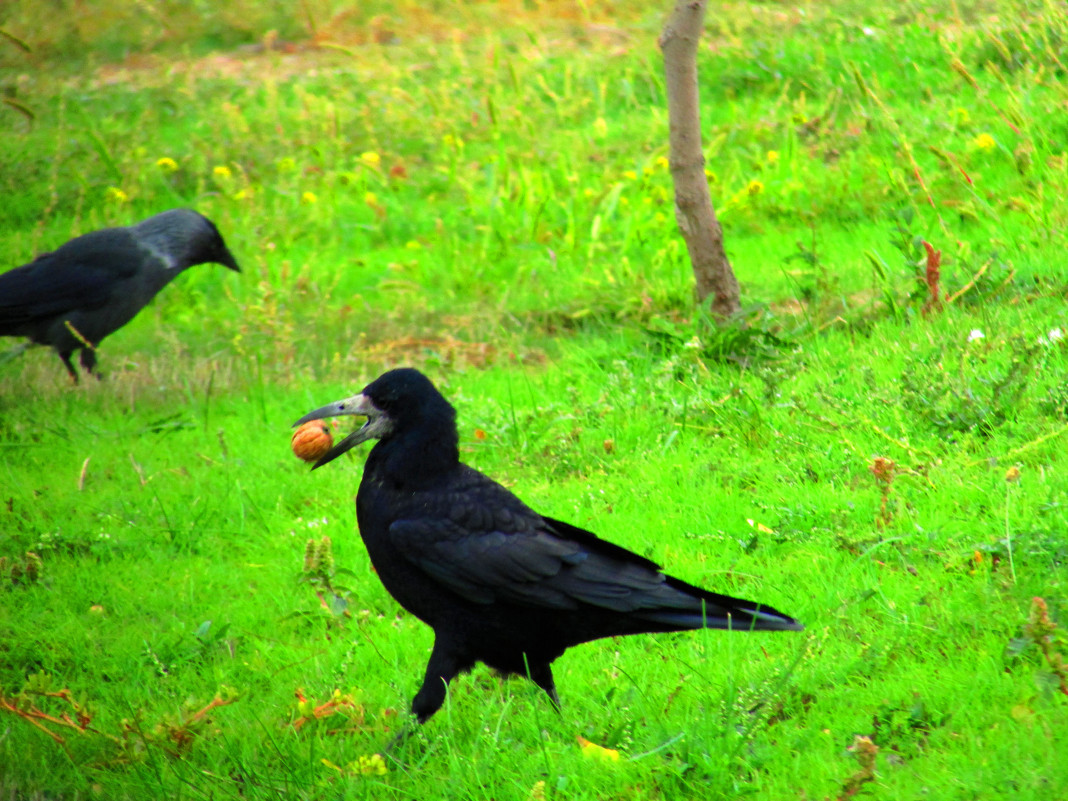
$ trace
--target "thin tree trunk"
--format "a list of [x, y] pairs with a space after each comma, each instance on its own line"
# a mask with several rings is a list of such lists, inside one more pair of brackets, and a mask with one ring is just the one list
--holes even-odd
[[663, 52], [668, 99], [670, 134], [670, 167], [674, 182], [676, 220], [687, 247], [694, 273], [698, 300], [702, 302], [711, 297], [710, 308], [717, 316], [726, 317], [740, 310], [739, 286], [723, 247], [723, 232], [712, 205], [704, 168], [705, 164], [701, 141], [696, 55], [705, 15], [707, 0], [678, 0], [657, 42]]

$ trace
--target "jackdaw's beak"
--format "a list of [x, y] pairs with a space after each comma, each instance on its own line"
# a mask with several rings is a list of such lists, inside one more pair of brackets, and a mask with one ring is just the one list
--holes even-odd
[[368, 419], [362, 427], [351, 433], [335, 445], [312, 466], [316, 469], [332, 461], [350, 449], [372, 438], [379, 438], [389, 433], [392, 427], [391, 421], [377, 408], [367, 396], [360, 394], [349, 398], [326, 405], [307, 414], [295, 422], [293, 426], [299, 426], [307, 422], [333, 417], [352, 415], [365, 415]]
[[224, 247], [221, 253], [219, 253], [215, 261], [231, 270], [238, 272], [242, 272], [234, 257], [227, 248]]

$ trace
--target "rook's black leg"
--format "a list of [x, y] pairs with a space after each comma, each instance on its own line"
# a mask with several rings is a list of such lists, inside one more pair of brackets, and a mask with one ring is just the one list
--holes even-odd
[[555, 686], [550, 664], [548, 663], [535, 663], [528, 665], [530, 679], [547, 693], [554, 706], [559, 710], [561, 705]]
[[416, 716], [419, 723], [423, 723], [433, 715], [443, 704], [446, 696], [446, 686], [450, 680], [461, 672], [471, 667], [471, 662], [462, 660], [453, 653], [447, 652], [442, 648], [440, 640], [436, 640], [427, 668], [423, 684], [413, 700], [412, 711]]

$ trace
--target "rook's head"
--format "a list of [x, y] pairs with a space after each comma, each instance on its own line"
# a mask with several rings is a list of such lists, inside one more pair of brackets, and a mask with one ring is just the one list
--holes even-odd
[[386, 373], [369, 384], [357, 395], [326, 405], [309, 413], [295, 422], [294, 427], [309, 421], [339, 416], [356, 415], [367, 417], [366, 424], [343, 439], [313, 465], [313, 469], [326, 464], [357, 445], [370, 439], [387, 439], [399, 432], [409, 430], [429, 420], [443, 421], [455, 431], [455, 411], [426, 376], [412, 368], [399, 368]]

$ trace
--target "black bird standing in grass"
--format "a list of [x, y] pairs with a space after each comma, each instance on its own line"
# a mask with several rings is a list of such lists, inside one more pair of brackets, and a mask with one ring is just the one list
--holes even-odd
[[98, 230], [76, 238], [22, 266], [0, 275], [0, 336], [25, 336], [37, 344], [53, 346], [75, 383], [79, 379], [70, 359], [74, 350], [81, 349], [80, 363], [91, 374], [96, 363], [95, 349], [102, 339], [128, 323], [161, 289], [188, 267], [210, 262], [219, 263], [235, 271], [241, 271], [215, 225], [197, 211], [174, 208], [131, 226]]
[[388, 371], [355, 396], [312, 411], [295, 424], [341, 415], [366, 415], [367, 422], [336, 445], [314, 465], [317, 469], [368, 438], [379, 439], [367, 459], [356, 502], [359, 528], [374, 567], [386, 588], [403, 607], [435, 629], [435, 641], [423, 683], [411, 708], [421, 723], [442, 707], [448, 681], [480, 661], [506, 674], [527, 675], [559, 704], [550, 664], [570, 646], [608, 636], [705, 628], [802, 631], [802, 624], [768, 606], [713, 593], [664, 574], [655, 563], [579, 528], [534, 512], [503, 486], [459, 461], [455, 410], [420, 371], [408, 368]]

